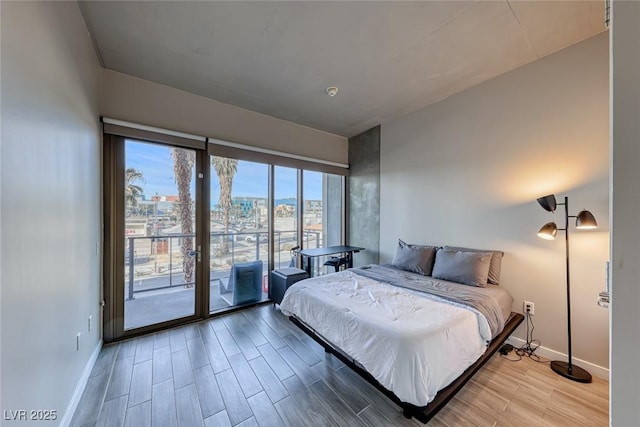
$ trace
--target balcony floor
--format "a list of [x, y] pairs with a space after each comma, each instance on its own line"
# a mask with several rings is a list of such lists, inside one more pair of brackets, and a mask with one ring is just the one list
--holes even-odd
[[[194, 300], [195, 294], [195, 288], [185, 288], [181, 286], [174, 289], [167, 289], [159, 291], [154, 291], [146, 293], [142, 292], [135, 294], [135, 299], [129, 300], [125, 300], [125, 330], [141, 327], [165, 321], [188, 316], [193, 315], [195, 304]], [[211, 282], [210, 289], [210, 309], [212, 312], [226, 309], [231, 307], [228, 303], [224, 301], [220, 295], [220, 281], [216, 279]], [[263, 293], [263, 301], [268, 298], [267, 293]]]

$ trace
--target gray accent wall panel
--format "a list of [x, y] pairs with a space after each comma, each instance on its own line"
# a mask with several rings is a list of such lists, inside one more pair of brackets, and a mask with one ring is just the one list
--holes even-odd
[[366, 250], [355, 255], [354, 260], [354, 266], [362, 265], [379, 262], [380, 228], [380, 126], [377, 126], [349, 139], [349, 162], [350, 166], [348, 180], [348, 227], [347, 244], [365, 247]]
[[[331, 203], [323, 203], [323, 229], [325, 233], [324, 240], [326, 246], [343, 244], [342, 213], [342, 203], [329, 202]], [[330, 201], [337, 201], [343, 199], [342, 184], [342, 176], [330, 174], [323, 174], [323, 200]]]

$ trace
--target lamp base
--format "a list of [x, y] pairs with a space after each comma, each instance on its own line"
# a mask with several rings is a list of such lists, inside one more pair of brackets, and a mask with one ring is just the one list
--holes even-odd
[[572, 370], [569, 369], [569, 363], [562, 361], [551, 361], [550, 364], [551, 369], [558, 374], [564, 377], [577, 382], [586, 383], [592, 383], [592, 378], [591, 374], [584, 369], [572, 364]]

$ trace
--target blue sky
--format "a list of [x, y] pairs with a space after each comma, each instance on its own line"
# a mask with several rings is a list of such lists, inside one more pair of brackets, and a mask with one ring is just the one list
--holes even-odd
[[[144, 193], [148, 200], [153, 195], [177, 195], [177, 189], [174, 178], [171, 149], [165, 146], [128, 141], [125, 145], [126, 167], [136, 169], [143, 174], [145, 182], [135, 183], [144, 189]], [[236, 174], [234, 178], [232, 196], [237, 197], [268, 197], [268, 186], [267, 165], [239, 160]], [[282, 167], [275, 167], [275, 199], [296, 198], [296, 169]], [[318, 200], [322, 199], [322, 174], [318, 172], [305, 171], [304, 178], [304, 199]], [[211, 204], [216, 205], [219, 197], [219, 180], [212, 167], [211, 174]]]

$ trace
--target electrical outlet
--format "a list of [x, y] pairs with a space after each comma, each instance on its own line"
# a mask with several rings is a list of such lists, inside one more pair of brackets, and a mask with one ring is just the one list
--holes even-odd
[[88, 332], [91, 332], [92, 328], [92, 315], [89, 315], [88, 320]]
[[81, 332], [78, 332], [76, 338], [76, 351], [79, 351], [80, 347], [80, 342]]
[[532, 302], [528, 301], [524, 301], [523, 306], [524, 313], [529, 313], [529, 315], [534, 315], [535, 313], [535, 304]]

